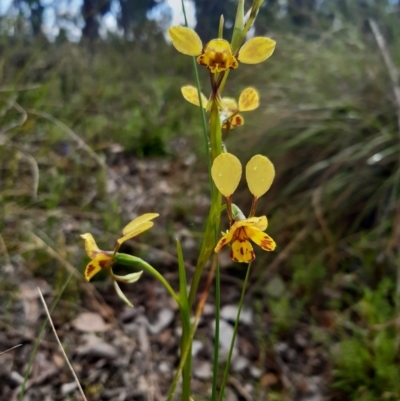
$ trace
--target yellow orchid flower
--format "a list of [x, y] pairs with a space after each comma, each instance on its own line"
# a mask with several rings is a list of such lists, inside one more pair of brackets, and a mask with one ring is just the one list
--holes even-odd
[[112, 266], [115, 259], [115, 255], [118, 251], [121, 245], [127, 240], [136, 236], [152, 227], [155, 224], [150, 220], [152, 220], [160, 215], [156, 213], [147, 213], [131, 221], [122, 231], [122, 237], [117, 240], [114, 251], [104, 251], [99, 249], [93, 236], [89, 233], [82, 234], [81, 237], [84, 239], [86, 252], [91, 261], [87, 265], [84, 274], [87, 281], [89, 281], [98, 273], [102, 270], [106, 270], [111, 279], [113, 280], [114, 286], [119, 296], [130, 306], [132, 305], [122, 292], [118, 284], [118, 282], [132, 283], [138, 281], [142, 273], [142, 271], [121, 276], [114, 274], [112, 270]]
[[[222, 128], [232, 128], [236, 126], [240, 126], [244, 124], [244, 118], [238, 113], [242, 112], [254, 110], [259, 107], [259, 95], [256, 89], [249, 87], [241, 92], [238, 102], [234, 98], [223, 97], [219, 103], [221, 106], [219, 110]], [[200, 107], [198, 88], [188, 85], [182, 87], [181, 90], [183, 97], [190, 103]], [[207, 109], [208, 101], [204, 94], [200, 93], [202, 107]]]
[[211, 171], [213, 180], [217, 188], [226, 199], [228, 215], [231, 221], [231, 226], [228, 232], [220, 239], [215, 248], [215, 252], [220, 252], [227, 244], [231, 244], [231, 255], [232, 260], [242, 263], [249, 263], [255, 259], [255, 254], [250, 239], [265, 251], [273, 251], [276, 245], [273, 239], [263, 231], [267, 230], [268, 221], [266, 216], [254, 217], [257, 203], [259, 198], [269, 190], [275, 175], [275, 171], [273, 165], [267, 157], [260, 155], [255, 156], [246, 164], [246, 178], [249, 189], [253, 196], [253, 201], [250, 213], [248, 218], [244, 218], [241, 213], [233, 213], [232, 206], [232, 196], [240, 181], [242, 174], [242, 166], [237, 157], [229, 153], [224, 153], [215, 158]]
[[239, 112], [251, 111], [256, 109], [259, 105], [259, 96], [257, 91], [253, 87], [248, 87], [241, 92], [238, 102], [232, 98], [222, 98], [221, 101], [222, 106], [221, 119], [222, 128], [232, 128], [236, 126], [242, 126], [244, 123], [244, 119]]
[[174, 26], [169, 28], [169, 35], [174, 46], [178, 51], [186, 55], [197, 57], [197, 62], [201, 65], [206, 66], [211, 73], [217, 73], [225, 71], [229, 69], [236, 69], [240, 62], [246, 64], [257, 64], [263, 62], [272, 55], [276, 45], [274, 40], [264, 37], [255, 37], [246, 42], [239, 50], [237, 54], [233, 54], [232, 48], [229, 42], [223, 39], [213, 39], [207, 43], [204, 47], [201, 40], [195, 31], [190, 28], [179, 26]]
[[114, 259], [113, 257], [114, 253], [109, 251], [104, 251], [99, 249], [91, 233], [86, 233], [81, 235], [85, 242], [85, 246], [86, 252], [88, 256], [91, 260], [86, 267], [84, 274], [87, 281], [89, 281], [99, 272], [103, 269], [109, 268], [113, 263]]

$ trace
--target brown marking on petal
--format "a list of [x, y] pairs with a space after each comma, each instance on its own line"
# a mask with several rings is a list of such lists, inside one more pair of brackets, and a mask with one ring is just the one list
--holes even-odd
[[86, 279], [89, 281], [91, 276], [91, 274], [96, 268], [97, 267], [92, 264], [89, 264], [86, 269], [85, 274]]
[[241, 256], [242, 255], [244, 255], [244, 250], [242, 246], [240, 249]]
[[98, 262], [101, 268], [104, 269], [104, 268], [108, 267], [108, 266], [110, 262], [109, 260], [101, 260]]
[[236, 69], [238, 67], [238, 63], [236, 59], [233, 57], [232, 57], [229, 67], [229, 69]]
[[265, 249], [266, 248], [272, 250], [273, 244], [273, 243], [270, 239], [266, 238], [264, 238], [261, 242], [261, 247]]
[[242, 243], [247, 241], [248, 240], [248, 236], [244, 228], [245, 227], [239, 227], [235, 233], [233, 240], [236, 241], [238, 241]]
[[235, 119], [235, 124], [237, 125], [241, 125], [242, 120], [241, 119], [239, 116], [236, 116]]
[[230, 255], [231, 259], [236, 262], [240, 262], [239, 261], [234, 255], [232, 250], [231, 248]]
[[204, 55], [200, 55], [197, 59], [197, 62], [201, 65], [206, 65], [206, 62], [204, 60]]

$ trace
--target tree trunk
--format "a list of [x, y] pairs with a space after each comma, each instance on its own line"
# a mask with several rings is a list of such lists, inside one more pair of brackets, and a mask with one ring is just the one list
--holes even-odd
[[97, 15], [96, 4], [95, 0], [83, 0], [82, 9], [82, 15], [85, 22], [84, 28], [82, 30], [82, 37], [91, 40], [98, 38], [99, 35], [98, 31], [99, 25], [97, 19]]

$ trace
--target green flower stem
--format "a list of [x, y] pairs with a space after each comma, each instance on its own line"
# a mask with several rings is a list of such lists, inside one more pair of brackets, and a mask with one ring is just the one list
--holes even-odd
[[[215, 322], [214, 345], [213, 375], [212, 386], [212, 395], [211, 399], [215, 400], [218, 375], [219, 340], [220, 305], [220, 281], [219, 266], [217, 263], [215, 281]], [[222, 136], [220, 119], [217, 102], [214, 101], [211, 109], [210, 124], [210, 132], [211, 156], [213, 160], [222, 153]], [[218, 213], [214, 222], [214, 246], [218, 239], [218, 235], [220, 224], [220, 213]], [[214, 191], [219, 195], [218, 197], [214, 196], [212, 200], [212, 207], [220, 211], [222, 198], [218, 190]]]
[[219, 86], [219, 92], [221, 95], [222, 97], [222, 93], [227, 80], [228, 76], [230, 72], [230, 70], [226, 70], [222, 80]]
[[[212, 200], [210, 209], [203, 238], [202, 246], [200, 252], [197, 262], [195, 272], [193, 277], [189, 295], [189, 307], [192, 309], [195, 298], [204, 267], [211, 255], [217, 241], [220, 223], [220, 215], [222, 198], [220, 193], [215, 187], [212, 196]], [[222, 153], [222, 136], [221, 127], [217, 103], [214, 101], [211, 109], [210, 124], [210, 136], [211, 158], [213, 160], [220, 154]]]
[[216, 242], [216, 232], [217, 234], [220, 220], [221, 207], [222, 197], [219, 191], [215, 189], [212, 199], [212, 202], [207, 220], [200, 252], [197, 260], [196, 267], [192, 280], [189, 296], [189, 304], [190, 310], [192, 309], [197, 292], [198, 287], [204, 268], [214, 249]]
[[216, 400], [216, 396], [218, 375], [219, 348], [220, 320], [220, 269], [218, 263], [216, 267], [215, 284], [215, 321], [214, 344], [214, 351], [213, 368], [212, 387], [212, 391], [211, 400]]
[[154, 268], [149, 264], [140, 258], [131, 255], [120, 253], [115, 254], [115, 262], [123, 265], [145, 270], [159, 280], [177, 303], [179, 307], [181, 307], [181, 303], [179, 297], [172, 288], [164, 277]]
[[[185, 346], [182, 346], [181, 347], [180, 363], [176, 371], [170, 388], [167, 397], [167, 401], [172, 401], [174, 397], [175, 392], [181, 373], [185, 368], [186, 363], [187, 359], [191, 358], [191, 346], [197, 327], [200, 316], [196, 316], [195, 322], [189, 327], [189, 334], [187, 338], [185, 336]], [[181, 344], [182, 345], [182, 341]]]
[[210, 138], [211, 156], [211, 160], [214, 161], [217, 156], [222, 153], [222, 136], [220, 120], [217, 102], [214, 100], [211, 107], [210, 122]]
[[[191, 378], [192, 374], [191, 370], [192, 366], [192, 344], [190, 318], [190, 312], [186, 301], [186, 308], [180, 308], [181, 315], [182, 321], [182, 333], [180, 351], [181, 349], [181, 357], [185, 356], [184, 364], [182, 370], [182, 392], [181, 401], [190, 401], [191, 385]], [[186, 354], [183, 353], [186, 349], [188, 350]]]
[[239, 303], [238, 311], [237, 316], [235, 322], [234, 330], [227, 360], [222, 381], [218, 401], [222, 401], [228, 377], [230, 366], [232, 354], [237, 333], [239, 321], [240, 316], [243, 305], [244, 298], [246, 290], [248, 280], [250, 273], [251, 263], [249, 263], [247, 267], [247, 271], [243, 285], [241, 296]]
[[179, 240], [176, 240], [176, 244], [178, 260], [179, 276], [179, 286], [180, 310], [182, 321], [182, 328], [181, 347], [180, 349], [182, 357], [186, 348], [188, 348], [187, 356], [182, 369], [182, 394], [181, 401], [190, 401], [192, 368], [192, 341], [190, 337], [191, 324], [190, 319], [190, 311], [188, 302], [186, 273], [182, 248]]
[[175, 373], [171, 387], [168, 394], [167, 401], [172, 401], [174, 393], [176, 388], [187, 357], [188, 357], [196, 330], [207, 298], [208, 293], [214, 277], [215, 270], [217, 265], [218, 259], [215, 254], [210, 268], [205, 286], [204, 292], [203, 293], [196, 308], [196, 311], [194, 317], [194, 321], [190, 328], [190, 332], [188, 342], [181, 355], [180, 362], [178, 367]]

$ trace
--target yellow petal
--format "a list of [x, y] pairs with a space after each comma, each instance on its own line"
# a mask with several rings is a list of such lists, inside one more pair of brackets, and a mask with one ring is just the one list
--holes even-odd
[[248, 263], [254, 260], [255, 258], [255, 254], [252, 246], [250, 242], [246, 239], [244, 240], [235, 240], [232, 244], [231, 251], [231, 255], [230, 255], [232, 259], [233, 260], [240, 263]]
[[224, 128], [233, 128], [237, 126], [241, 126], [244, 125], [244, 118], [239, 114], [237, 114], [232, 117], [223, 119], [222, 119], [225, 116], [221, 115], [221, 127]]
[[139, 228], [144, 223], [154, 219], [155, 218], [159, 216], [159, 214], [157, 213], [147, 213], [138, 217], [133, 220], [128, 224], [125, 226], [122, 232], [123, 235], [133, 232]]
[[272, 251], [276, 248], [276, 244], [272, 238], [268, 235], [261, 231], [257, 229], [249, 227], [246, 227], [245, 230], [249, 238], [255, 243], [260, 246], [263, 250], [268, 251]]
[[117, 240], [117, 243], [121, 245], [121, 244], [129, 239], [134, 237], [147, 230], [151, 228], [155, 224], [151, 220], [159, 216], [159, 213], [148, 213], [138, 217], [132, 221], [124, 228], [122, 232], [123, 236]]
[[129, 232], [128, 233], [117, 240], [117, 243], [120, 245], [129, 239], [130, 239], [151, 228], [154, 224], [153, 222], [144, 222], [133, 231]]
[[227, 244], [231, 242], [232, 239], [235, 232], [235, 229], [231, 229], [234, 227], [232, 226], [230, 230], [220, 239], [216, 246], [214, 250], [216, 253], [220, 252], [220, 250], [224, 248]]
[[273, 54], [276, 44], [274, 40], [268, 38], [262, 37], [255, 37], [246, 42], [241, 48], [237, 57], [240, 62], [247, 64], [256, 64], [262, 62], [268, 58]]
[[[232, 114], [238, 111], [238, 105], [235, 99], [233, 98], [229, 98], [225, 97], [221, 99], [221, 103], [223, 110], [224, 111], [229, 113]], [[230, 116], [229, 114], [228, 117]]]
[[197, 62], [202, 65], [206, 66], [212, 73], [216, 73], [228, 70], [229, 69], [235, 69], [238, 67], [238, 63], [236, 59], [233, 55], [231, 46], [229, 42], [223, 39], [213, 39], [206, 45], [202, 54], [197, 58]]
[[250, 87], [245, 89], [241, 92], [239, 99], [239, 110], [242, 111], [250, 111], [255, 109], [258, 108], [259, 104], [259, 96], [257, 91], [253, 88]]
[[87, 254], [90, 259], [95, 259], [96, 255], [101, 252], [102, 252], [98, 247], [91, 233], [86, 233], [81, 235], [81, 238], [83, 238], [85, 242], [85, 249]]
[[261, 216], [259, 217], [253, 217], [238, 221], [232, 226], [232, 228], [237, 227], [235, 228], [246, 227], [252, 227], [257, 229], [261, 231], [265, 231], [267, 229], [268, 225], [268, 221], [266, 217], [267, 216]]
[[86, 280], [89, 281], [100, 271], [102, 270], [102, 268], [97, 260], [91, 260], [86, 267], [84, 274]]
[[272, 184], [275, 174], [274, 166], [268, 158], [264, 156], [260, 155], [256, 155], [246, 164], [246, 178], [250, 192], [257, 198], [261, 197], [262, 195], [266, 193]]
[[242, 167], [239, 159], [235, 156], [229, 153], [223, 153], [216, 157], [212, 166], [211, 173], [214, 182], [218, 190], [226, 197], [231, 196], [236, 189], [239, 183], [242, 173]]
[[239, 114], [238, 114], [234, 116], [230, 119], [231, 126], [233, 127], [238, 126], [242, 126], [244, 123], [244, 118]]
[[195, 31], [189, 28], [180, 26], [174, 26], [169, 28], [168, 32], [171, 39], [172, 43], [177, 50], [182, 53], [186, 55], [193, 56], [198, 56], [202, 51], [202, 44], [201, 40]]
[[[199, 93], [197, 89], [193, 86], [188, 85], [186, 86], [181, 87], [181, 90], [182, 94], [186, 101], [200, 107], [199, 98]], [[202, 103], [202, 107], [206, 109], [208, 101], [207, 99], [201, 92], [200, 94]]]

